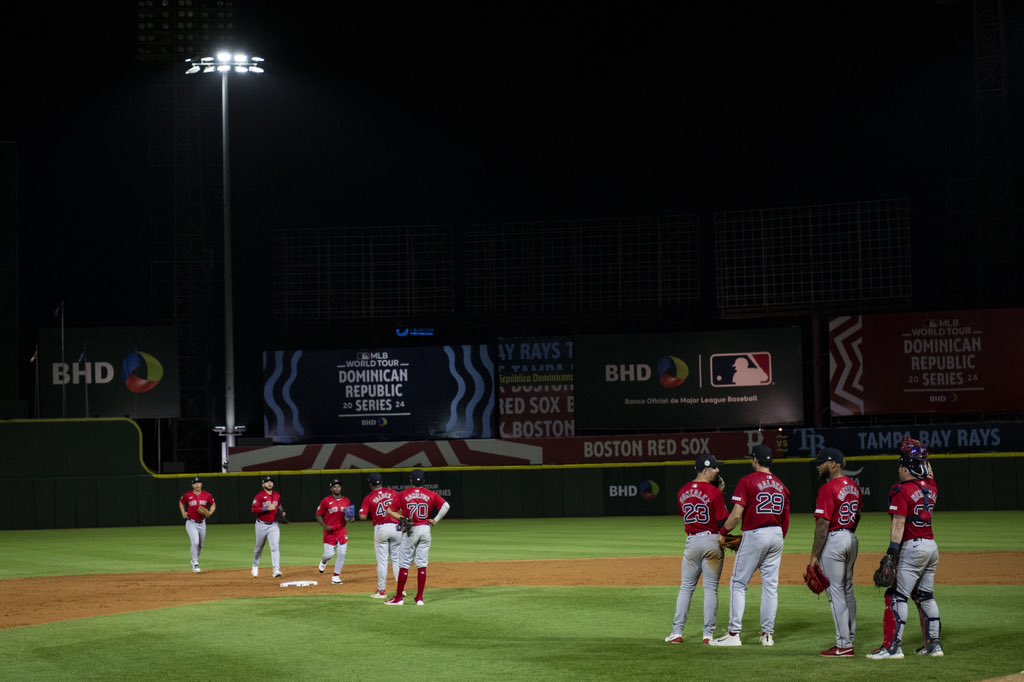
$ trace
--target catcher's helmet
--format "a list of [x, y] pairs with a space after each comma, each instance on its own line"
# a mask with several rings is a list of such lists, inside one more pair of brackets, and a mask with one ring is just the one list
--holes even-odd
[[900, 448], [901, 456], [910, 457], [923, 460], [927, 460], [929, 453], [928, 448], [922, 444], [919, 440], [907, 437], [903, 441]]
[[425, 481], [425, 477], [423, 471], [419, 470], [414, 470], [410, 475], [410, 481], [415, 485], [422, 485]]

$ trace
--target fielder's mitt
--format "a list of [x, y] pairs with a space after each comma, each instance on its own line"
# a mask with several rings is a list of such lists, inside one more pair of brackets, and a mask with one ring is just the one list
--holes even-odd
[[742, 539], [742, 535], [722, 535], [720, 538], [720, 543], [722, 547], [733, 551], [737, 551], [741, 543]]
[[203, 506], [199, 506], [197, 510], [199, 514], [205, 518], [212, 516], [212, 511], [208, 508]]
[[896, 555], [888, 553], [882, 557], [878, 568], [877, 568], [873, 575], [873, 581], [875, 586], [888, 588], [894, 586], [896, 575]]
[[803, 578], [805, 583], [812, 592], [816, 594], [820, 594], [830, 586], [830, 581], [824, 573], [819, 564], [807, 565]]
[[287, 515], [283, 507], [279, 512], [277, 518], [277, 522], [281, 524], [286, 524], [290, 523], [288, 519]]
[[411, 531], [413, 524], [410, 518], [406, 517], [402, 517], [398, 522], [398, 530], [404, 533], [408, 533]]

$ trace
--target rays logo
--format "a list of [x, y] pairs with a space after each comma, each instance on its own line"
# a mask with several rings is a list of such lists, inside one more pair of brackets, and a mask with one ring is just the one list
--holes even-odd
[[746, 353], [720, 354], [713, 354], [710, 359], [711, 379], [712, 386], [717, 387], [763, 386], [772, 384], [772, 357], [770, 352], [748, 352]]
[[658, 365], [658, 371], [661, 386], [668, 389], [673, 389], [682, 385], [687, 379], [689, 375], [689, 369], [685, 362], [679, 358], [674, 356], [669, 355], [661, 358]]
[[128, 391], [136, 394], [149, 392], [157, 387], [163, 378], [164, 371], [161, 363], [153, 356], [143, 351], [136, 351], [125, 357], [122, 363], [122, 375]]

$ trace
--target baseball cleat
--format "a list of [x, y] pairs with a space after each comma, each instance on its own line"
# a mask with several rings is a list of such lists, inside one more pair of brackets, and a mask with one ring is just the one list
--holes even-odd
[[384, 591], [381, 591], [371, 594], [371, 598], [382, 599], [386, 599], [387, 597], [386, 592]]
[[424, 605], [424, 601], [421, 599], [417, 600], [416, 601], [416, 606], [422, 606]]
[[336, 574], [332, 576], [332, 584], [334, 584], [338, 585], [343, 584], [343, 582], [340, 576]]
[[385, 601], [385, 605], [396, 606], [400, 606], [404, 605], [404, 600], [396, 596], [396, 597], [389, 600]]
[[921, 647], [916, 650], [916, 655], [921, 656], [943, 657], [944, 653], [939, 642], [934, 642]]
[[325, 571], [327, 565], [327, 561], [321, 561], [318, 566], [318, 570], [322, 575]]
[[832, 658], [851, 658], [855, 656], [854, 648], [850, 647], [838, 647], [836, 646], [819, 653], [821, 657]]
[[904, 655], [901, 648], [899, 646], [895, 646], [893, 650], [891, 650], [881, 647], [875, 649], [872, 653], [867, 655], [867, 658], [873, 660], [896, 660], [903, 659]]
[[259, 573], [259, 567], [257, 566], [253, 566], [251, 570], [251, 574], [253, 578], [258, 577]]
[[666, 643], [675, 644], [680, 644], [684, 642], [682, 634], [673, 633], [663, 639]]
[[774, 646], [774, 641], [772, 633], [766, 633], [762, 632], [760, 636], [760, 644], [763, 646]]
[[713, 639], [708, 643], [712, 646], [730, 647], [741, 646], [742, 644], [740, 637], [738, 633], [729, 633], [716, 639]]
[[280, 570], [275, 570], [273, 574], [274, 579], [275, 578], [280, 578], [284, 576]]
[[192, 565], [192, 569], [193, 573], [200, 573], [201, 571], [200, 567], [198, 563], [193, 563]]

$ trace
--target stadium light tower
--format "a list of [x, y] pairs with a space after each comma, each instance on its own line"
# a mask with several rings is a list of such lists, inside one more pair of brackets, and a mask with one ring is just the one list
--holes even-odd
[[222, 81], [222, 165], [223, 169], [224, 307], [225, 361], [225, 425], [214, 427], [214, 431], [223, 437], [221, 456], [222, 471], [227, 471], [229, 448], [236, 445], [236, 437], [245, 432], [245, 427], [236, 425], [235, 420], [234, 354], [233, 295], [229, 145], [228, 86], [229, 74], [263, 73], [263, 59], [240, 53], [232, 53], [224, 51], [213, 57], [204, 57], [185, 60], [189, 67], [185, 73], [189, 75], [200, 73], [220, 73]]

